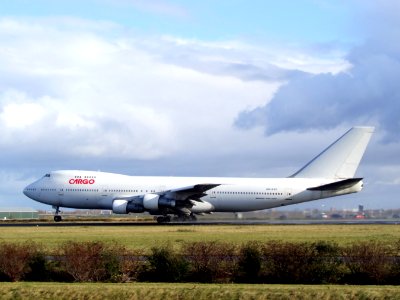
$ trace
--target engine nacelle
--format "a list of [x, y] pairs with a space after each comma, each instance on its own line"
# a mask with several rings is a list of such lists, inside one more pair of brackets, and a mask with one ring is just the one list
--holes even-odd
[[121, 199], [117, 199], [113, 201], [112, 208], [113, 213], [120, 214], [127, 214], [131, 212], [136, 213], [140, 213], [144, 212], [144, 208], [141, 202], [133, 200], [130, 201]]
[[214, 206], [211, 203], [203, 201], [202, 202], [191, 200], [192, 205], [193, 205], [191, 209], [190, 210], [194, 213], [206, 213], [211, 212], [214, 210]]
[[176, 204], [175, 200], [169, 199], [162, 197], [159, 196], [161, 195], [153, 194], [146, 194], [143, 199], [143, 205], [145, 209], [151, 211], [155, 211], [161, 208], [173, 208], [177, 205]]
[[159, 200], [158, 204], [160, 208], [174, 208], [176, 205], [176, 201], [174, 200], [161, 197]]
[[155, 194], [145, 194], [143, 200], [143, 205], [146, 210], [158, 210], [158, 201], [160, 197], [159, 195]]

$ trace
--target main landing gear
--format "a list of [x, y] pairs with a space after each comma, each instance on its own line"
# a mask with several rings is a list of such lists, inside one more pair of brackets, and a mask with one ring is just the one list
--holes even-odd
[[162, 223], [167, 223], [171, 222], [171, 217], [168, 215], [164, 215], [166, 216], [158, 216], [156, 219], [157, 223], [161, 224]]
[[55, 207], [56, 211], [55, 210], [54, 220], [55, 222], [59, 222], [62, 221], [62, 217], [59, 215], [60, 209], [59, 211], [59, 206]]
[[171, 220], [171, 216], [167, 215], [161, 216], [159, 216], [155, 218], [157, 222], [157, 223], [161, 224], [162, 223], [170, 223], [171, 221], [176, 222], [192, 222], [197, 221], [197, 220], [196, 216], [193, 213], [189, 215], [182, 215], [174, 216]]

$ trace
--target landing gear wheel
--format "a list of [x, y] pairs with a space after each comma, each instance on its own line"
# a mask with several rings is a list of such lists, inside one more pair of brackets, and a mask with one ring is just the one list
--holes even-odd
[[59, 206], [53, 206], [54, 209], [55, 207], [55, 211], [54, 220], [55, 222], [59, 222], [62, 221], [62, 217], [59, 215], [60, 211]]
[[156, 222], [160, 224], [163, 223], [169, 223], [171, 221], [171, 217], [167, 215], [168, 216], [159, 216], [155, 219], [158, 221]]
[[183, 215], [178, 215], [174, 217], [173, 216], [173, 221], [178, 222], [192, 222], [197, 221], [197, 219], [195, 215], [193, 214], [187, 215], [181, 214]]

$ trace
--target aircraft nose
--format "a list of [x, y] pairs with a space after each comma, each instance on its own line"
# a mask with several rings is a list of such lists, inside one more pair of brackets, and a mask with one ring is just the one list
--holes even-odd
[[33, 194], [33, 192], [37, 189], [35, 188], [34, 188], [33, 184], [29, 184], [31, 185], [26, 186], [23, 191], [23, 194], [30, 198], [32, 198]]
[[23, 190], [23, 194], [28, 197], [29, 197], [29, 189], [30, 185], [26, 186]]
[[25, 187], [23, 191], [23, 193], [25, 196], [29, 196], [27, 194], [27, 187]]

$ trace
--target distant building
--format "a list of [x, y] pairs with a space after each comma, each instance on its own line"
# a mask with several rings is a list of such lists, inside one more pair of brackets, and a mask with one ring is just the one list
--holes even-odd
[[38, 219], [38, 211], [31, 208], [21, 207], [0, 207], [0, 220], [22, 219]]

